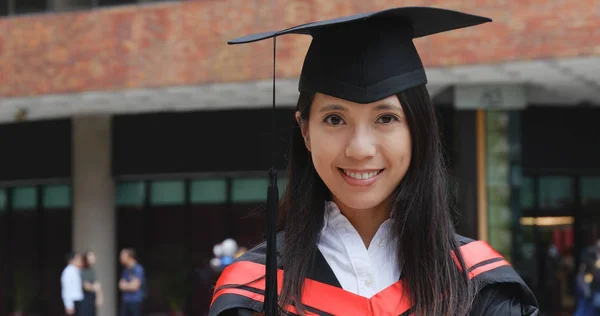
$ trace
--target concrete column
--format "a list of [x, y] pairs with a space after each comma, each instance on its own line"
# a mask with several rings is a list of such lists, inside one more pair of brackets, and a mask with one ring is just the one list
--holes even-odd
[[73, 246], [75, 251], [82, 251], [89, 250], [94, 251], [97, 257], [96, 272], [104, 292], [104, 305], [99, 311], [99, 316], [112, 316], [117, 315], [117, 279], [116, 266], [118, 253], [116, 235], [116, 214], [114, 204], [114, 185], [111, 173], [111, 117], [107, 116], [90, 116], [74, 117], [72, 121], [73, 175]]

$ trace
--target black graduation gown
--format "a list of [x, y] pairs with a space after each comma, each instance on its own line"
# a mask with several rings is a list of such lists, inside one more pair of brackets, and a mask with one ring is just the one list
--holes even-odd
[[[495, 316], [520, 315], [535, 316], [539, 315], [538, 304], [532, 292], [507, 261], [503, 258], [487, 244], [457, 235], [461, 251], [472, 279], [478, 282], [481, 286], [471, 313], [472, 316]], [[318, 252], [308, 280], [305, 284], [305, 294], [303, 300], [308, 307], [308, 311], [317, 315], [366, 315], [381, 316], [386, 315], [406, 316], [410, 315], [410, 306], [406, 300], [398, 304], [398, 299], [402, 293], [401, 281], [380, 292], [370, 299], [365, 298], [343, 290], [337, 278], [321, 253]], [[261, 311], [264, 292], [264, 278], [266, 251], [266, 245], [263, 243], [246, 253], [224, 270], [216, 286], [210, 310], [209, 316], [251, 316]], [[284, 234], [280, 233], [277, 237], [278, 241], [278, 250]], [[288, 307], [288, 314], [295, 315], [293, 307]], [[283, 277], [280, 269], [279, 280]]]

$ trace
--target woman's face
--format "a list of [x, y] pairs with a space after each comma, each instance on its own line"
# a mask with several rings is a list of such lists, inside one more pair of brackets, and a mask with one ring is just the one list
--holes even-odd
[[[399, 100], [395, 95], [379, 101], [368, 104], [360, 104], [317, 93], [313, 101], [308, 122], [301, 124], [305, 143], [312, 156], [313, 163], [317, 172], [332, 193], [334, 202], [343, 207], [359, 210], [369, 210], [384, 204], [406, 174], [411, 161], [411, 137], [408, 124]], [[298, 112], [295, 117], [299, 120], [300, 116]]]

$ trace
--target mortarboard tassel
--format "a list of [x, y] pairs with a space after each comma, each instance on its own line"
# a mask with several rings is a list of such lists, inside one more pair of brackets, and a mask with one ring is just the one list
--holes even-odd
[[269, 185], [267, 195], [266, 224], [266, 243], [267, 247], [266, 260], [266, 272], [265, 297], [263, 309], [266, 316], [276, 316], [278, 311], [277, 266], [276, 229], [279, 198], [277, 183], [276, 158], [276, 124], [275, 101], [275, 82], [276, 68], [275, 64], [276, 54], [276, 37], [273, 37], [273, 76], [272, 99], [272, 166], [269, 172]]

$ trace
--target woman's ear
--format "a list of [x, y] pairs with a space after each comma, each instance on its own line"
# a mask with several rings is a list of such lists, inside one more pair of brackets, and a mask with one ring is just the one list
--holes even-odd
[[298, 126], [300, 127], [301, 133], [308, 151], [311, 151], [310, 143], [310, 139], [308, 133], [308, 125], [306, 121], [302, 119], [301, 115], [299, 111], [295, 112], [295, 116]]

